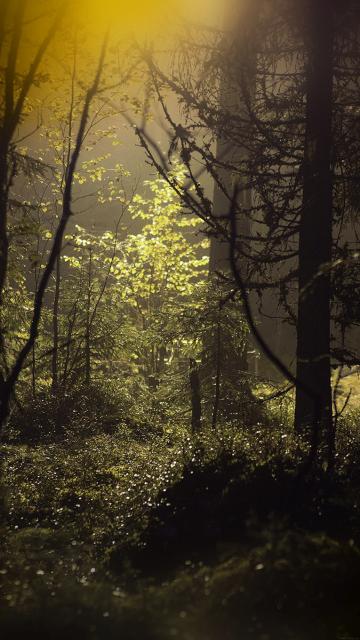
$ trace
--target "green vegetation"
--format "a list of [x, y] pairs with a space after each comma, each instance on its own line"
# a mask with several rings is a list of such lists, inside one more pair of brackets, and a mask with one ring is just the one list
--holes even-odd
[[[189, 24], [151, 43], [144, 34], [150, 14], [171, 13], [176, 3], [139, 2], [145, 16], [136, 43], [131, 35], [136, 11], [119, 1], [0, 0], [0, 632], [3, 639], [139, 640], [353, 640], [360, 638], [360, 545], [359, 262], [358, 195], [359, 173], [360, 35], [357, 2], [243, 1], [224, 11], [226, 26]], [[120, 28], [103, 29], [106, 9]]]
[[[138, 638], [163, 640], [174, 637], [197, 640], [282, 638], [292, 640], [349, 637], [358, 630], [357, 597], [360, 572], [360, 503], [358, 408], [355, 395], [338, 419], [336, 473], [331, 478], [321, 466], [306, 471], [310, 444], [292, 430], [294, 395], [283, 384], [273, 385], [215, 367], [219, 353], [212, 348], [221, 327], [223, 363], [231, 364], [233, 352], [241, 355], [246, 348], [247, 333], [241, 309], [232, 303], [222, 309], [223, 287], [207, 279], [208, 245], [197, 220], [183, 213], [180, 201], [163, 178], [146, 182], [142, 195], [133, 195], [126, 206], [132, 220], [139, 221], [139, 229], [131, 234], [121, 218], [115, 231], [93, 234], [78, 226], [68, 235], [49, 294], [33, 356], [23, 370], [13, 409], [3, 435], [1, 601], [2, 627], [9, 638], [23, 638], [30, 624], [37, 638]], [[16, 294], [23, 297], [25, 313], [8, 325], [7, 343], [15, 347], [26, 327], [31, 294], [25, 281]], [[195, 363], [199, 383], [200, 423], [194, 429], [190, 362]], [[338, 387], [338, 403], [344, 405], [351, 379], [343, 378]], [[219, 396], [218, 415], [213, 423], [217, 379]], [[181, 179], [182, 167], [177, 165], [177, 180]]]
[[2, 627], [10, 637], [23, 637], [30, 623], [39, 638], [67, 636], [93, 638], [114, 637], [135, 638], [217, 638], [224, 633], [226, 638], [309, 638], [346, 637], [356, 633], [359, 623], [357, 604], [360, 565], [359, 536], [360, 513], [358, 504], [360, 440], [349, 419], [341, 423], [338, 477], [330, 499], [322, 481], [297, 497], [298, 444], [274, 406], [270, 425], [258, 424], [255, 430], [237, 428], [204, 432], [200, 438], [191, 436], [185, 426], [164, 426], [163, 433], [155, 433], [141, 425], [129, 425], [117, 416], [110, 433], [84, 431], [84, 423], [74, 421], [61, 442], [27, 444], [8, 443], [5, 448], [5, 496], [7, 523], [2, 529], [3, 547], [1, 573], [2, 597]]

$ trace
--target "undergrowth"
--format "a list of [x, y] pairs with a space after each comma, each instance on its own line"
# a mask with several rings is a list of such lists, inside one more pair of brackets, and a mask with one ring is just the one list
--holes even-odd
[[62, 437], [30, 438], [26, 444], [18, 442], [15, 428], [3, 447], [5, 495], [0, 577], [2, 626], [5, 638], [32, 637], [27, 630], [31, 625], [37, 638], [136, 638], [164, 640], [173, 637], [198, 640], [287, 638], [297, 640], [340, 638], [357, 632], [360, 627], [354, 596], [360, 584], [359, 543], [360, 539], [359, 492], [360, 444], [357, 415], [353, 410], [339, 420], [337, 470], [330, 494], [321, 477], [302, 495], [295, 491], [299, 466], [307, 454], [306, 446], [295, 437], [288, 423], [289, 405], [277, 407], [274, 402], [263, 421], [248, 427], [232, 422], [193, 436], [184, 424], [167, 424], [147, 431], [144, 422], [134, 423], [119, 416], [109, 432], [101, 432], [100, 427], [84, 429], [81, 421], [64, 430]]

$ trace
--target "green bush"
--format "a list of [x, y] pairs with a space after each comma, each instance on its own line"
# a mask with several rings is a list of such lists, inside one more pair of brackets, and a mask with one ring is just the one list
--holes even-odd
[[99, 433], [110, 433], [126, 422], [131, 412], [133, 403], [128, 393], [121, 389], [120, 385], [110, 384], [93, 384], [89, 386], [81, 385], [75, 387], [69, 392], [63, 393], [60, 389], [56, 394], [47, 389], [32, 397], [23, 399], [22, 404], [13, 413], [7, 430], [6, 439], [11, 442], [30, 443], [39, 443], [52, 442], [63, 438], [71, 433], [85, 437]]

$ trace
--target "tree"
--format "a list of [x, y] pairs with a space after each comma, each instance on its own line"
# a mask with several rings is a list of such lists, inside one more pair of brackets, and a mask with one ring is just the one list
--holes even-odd
[[[145, 184], [149, 192], [148, 197], [136, 195], [130, 208], [131, 217], [142, 222], [141, 232], [127, 236], [122, 249], [122, 257], [115, 262], [114, 272], [118, 280], [122, 299], [128, 306], [131, 320], [137, 329], [136, 361], [149, 387], [157, 390], [167, 371], [176, 369], [184, 358], [186, 370], [188, 358], [198, 358], [199, 339], [196, 335], [193, 324], [197, 314], [202, 314], [205, 291], [205, 279], [208, 260], [206, 253], [208, 242], [203, 238], [191, 240], [193, 234], [199, 227], [199, 220], [183, 213], [181, 201], [165, 181], [159, 177]], [[173, 168], [178, 180], [183, 180], [183, 168], [178, 164]]]
[[[256, 62], [254, 90], [250, 90], [247, 59], [224, 53], [222, 34], [207, 33], [190, 47], [188, 33], [184, 52], [176, 58], [171, 76], [163, 72], [154, 55], [145, 52], [150, 74], [171, 132], [170, 156], [174, 149], [179, 149], [186, 166], [189, 183], [195, 189], [183, 189], [169, 175], [167, 161], [141, 126], [138, 130], [139, 138], [151, 160], [173, 188], [181, 194], [184, 204], [207, 224], [209, 233], [225, 246], [231, 243], [227, 215], [220, 216], [212, 207], [201, 183], [202, 174], [207, 171], [215, 181], [229, 212], [235, 208], [236, 224], [231, 231], [237, 235], [233, 246], [236, 256], [235, 263], [242, 273], [243, 293], [250, 296], [251, 305], [265, 327], [266, 317], [277, 316], [299, 330], [297, 376], [291, 361], [296, 359], [279, 343], [274, 355], [275, 338], [269, 332], [267, 353], [274, 363], [297, 387], [296, 427], [313, 422], [312, 443], [317, 450], [317, 434], [322, 422], [326, 435], [329, 466], [333, 457], [333, 431], [331, 419], [330, 357], [344, 363], [346, 349], [333, 345], [330, 326], [334, 334], [337, 301], [329, 302], [334, 295], [332, 262], [344, 251], [345, 239], [343, 222], [352, 206], [348, 184], [357, 161], [356, 152], [351, 159], [345, 144], [344, 117], [339, 118], [341, 102], [347, 96], [350, 105], [356, 105], [357, 85], [354, 63], [352, 73], [352, 89], [344, 88], [349, 58], [358, 59], [356, 38], [347, 40], [351, 53], [340, 52], [345, 28], [352, 10], [350, 2], [337, 23], [332, 16], [336, 4], [319, 2], [312, 12], [307, 3], [299, 8], [294, 2], [288, 1], [261, 5], [251, 43]], [[170, 91], [176, 95], [182, 108], [181, 127], [170, 112], [164, 96]], [[232, 90], [230, 103], [219, 97], [218, 86], [223, 87], [224, 73]], [[320, 28], [321, 12], [326, 12], [322, 36], [314, 44], [314, 32]], [[226, 154], [213, 152], [216, 139], [228, 150]], [[315, 313], [319, 323], [321, 336], [310, 327]], [[334, 42], [337, 46], [338, 71], [334, 72]], [[336, 100], [332, 90], [335, 74], [337, 79]], [[240, 228], [238, 220], [246, 218], [248, 226]], [[251, 192], [251, 200], [243, 201], [246, 191]], [[236, 158], [236, 148], [247, 151]], [[237, 96], [237, 107], [231, 104], [232, 96]], [[336, 178], [334, 192], [332, 176], [335, 172]], [[346, 361], [356, 358], [355, 352]]]
[[[234, 404], [239, 401], [236, 391], [240, 389], [244, 395], [251, 397], [249, 379], [249, 371], [248, 360], [251, 346], [243, 331], [243, 343], [239, 349], [236, 330], [229, 331], [228, 323], [222, 321], [224, 315], [234, 315], [230, 307], [240, 304], [233, 299], [232, 291], [233, 287], [228, 242], [221, 234], [215, 233], [211, 236], [209, 271], [210, 278], [214, 283], [215, 290], [210, 295], [218, 295], [222, 286], [215, 331], [211, 332], [215, 339], [206, 341], [204, 349], [208, 354], [207, 358], [212, 364], [215, 381], [215, 391], [213, 417], [213, 427], [216, 423], [222, 386], [223, 392], [222, 411], [226, 413], [225, 404], [228, 408], [228, 417], [234, 413]], [[242, 7], [232, 6], [225, 13], [225, 31], [222, 43], [222, 57], [235, 60], [235, 65], [241, 61], [250, 101], [255, 88], [256, 62], [255, 49], [252, 43], [259, 6], [258, 2], [251, 3], [245, 2]], [[236, 178], [233, 171], [223, 165], [233, 165], [242, 166], [248, 163], [249, 148], [247, 144], [233, 144], [221, 130], [217, 133], [216, 148], [216, 158], [220, 168], [215, 173], [213, 203], [213, 216], [223, 221], [227, 218], [230, 206], [229, 196], [235, 187]], [[219, 81], [219, 100], [222, 110], [226, 110], [237, 117], [247, 118], [247, 107], [238, 94], [232, 77], [222, 69]], [[236, 225], [240, 233], [250, 235], [249, 219], [242, 213], [248, 209], [252, 200], [245, 175], [240, 185], [236, 184], [240, 192], [242, 214], [238, 217]], [[246, 260], [242, 259], [242, 267], [246, 270]], [[235, 399], [230, 399], [235, 390]]]
[[[1, 251], [0, 268], [0, 293], [2, 294], [7, 273], [9, 244], [8, 237], [8, 216], [9, 190], [17, 168], [17, 155], [12, 144], [12, 139], [17, 126], [22, 119], [25, 100], [34, 82], [36, 72], [48, 46], [58, 26], [60, 16], [57, 15], [47, 35], [41, 44], [27, 73], [21, 84], [17, 99], [15, 99], [15, 87], [17, 80], [16, 65], [23, 25], [26, 1], [18, 0], [10, 40], [4, 87], [3, 110], [0, 150], [0, 220]], [[34, 301], [28, 336], [18, 353], [13, 364], [1, 381], [0, 425], [3, 426], [9, 414], [10, 402], [16, 384], [28, 356], [31, 352], [37, 338], [45, 294], [52, 272], [61, 249], [63, 236], [69, 219], [71, 215], [73, 182], [86, 128], [92, 101], [98, 90], [105, 53], [105, 42], [104, 42], [93, 81], [86, 93], [81, 111], [75, 144], [72, 150], [64, 186], [61, 213], [47, 261], [39, 279]], [[61, 5], [61, 12], [63, 12], [65, 5]]]
[[9, 246], [7, 224], [9, 190], [17, 169], [17, 161], [21, 160], [17, 156], [13, 141], [16, 130], [23, 118], [25, 104], [30, 90], [36, 80], [36, 75], [48, 47], [60, 25], [66, 5], [63, 1], [44, 38], [40, 44], [31, 62], [28, 71], [22, 79], [19, 87], [18, 82], [17, 64], [27, 5], [27, 0], [17, 0], [13, 12], [3, 11], [3, 29], [5, 34], [5, 20], [10, 12], [10, 19], [12, 23], [9, 29], [10, 37], [6, 53], [7, 57], [5, 62], [4, 91], [2, 98], [2, 117], [0, 141], [0, 262], [0, 296], [5, 284], [7, 268], [8, 250]]
[[[332, 116], [333, 112], [334, 42], [335, 15], [332, 3], [320, 1], [316, 3], [305, 2], [307, 58], [306, 85], [306, 113], [303, 176], [303, 200], [299, 228], [299, 255], [297, 337], [297, 379], [312, 390], [319, 408], [314, 407], [314, 398], [305, 392], [302, 386], [296, 386], [295, 427], [301, 432], [313, 423], [314, 410], [319, 414], [320, 422], [317, 428], [324, 430], [330, 449], [329, 460], [333, 461], [331, 369], [330, 363], [331, 323], [331, 288], [330, 271], [326, 268], [332, 260], [333, 214], [333, 187], [332, 168], [333, 146]], [[315, 431], [313, 438], [318, 439], [319, 435]]]

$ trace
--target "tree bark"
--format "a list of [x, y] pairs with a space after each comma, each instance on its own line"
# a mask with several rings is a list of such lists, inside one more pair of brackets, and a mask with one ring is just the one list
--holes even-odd
[[[226, 299], [233, 286], [230, 280], [231, 268], [229, 257], [229, 244], [226, 231], [227, 217], [232, 201], [235, 177], [230, 169], [225, 165], [234, 166], [243, 167], [240, 183], [241, 192], [239, 196], [241, 212], [237, 220], [237, 232], [239, 236], [250, 234], [250, 226], [246, 212], [250, 205], [251, 193], [245, 169], [248, 159], [248, 145], [234, 145], [228, 131], [223, 137], [220, 131], [217, 142], [217, 159], [220, 164], [214, 185], [213, 208], [213, 216], [220, 219], [225, 231], [223, 238], [219, 234], [211, 236], [210, 251], [209, 274], [219, 295]], [[234, 112], [246, 121], [248, 117], [248, 106], [243, 94], [244, 89], [251, 100], [254, 92], [256, 72], [256, 53], [253, 38], [260, 3], [247, 0], [239, 6], [237, 2], [230, 3], [225, 21], [225, 27], [228, 34], [228, 63], [236, 68], [232, 82], [224, 74], [221, 79], [219, 101], [222, 112]], [[217, 321], [216, 328], [205, 346], [210, 355], [209, 360], [216, 387], [212, 423], [216, 422], [220, 406], [220, 397], [221, 387], [228, 382], [234, 389], [248, 372], [248, 339], [244, 336], [244, 349], [236, 349], [226, 324], [226, 314], [223, 313], [224, 322]], [[220, 355], [224, 355], [224, 364], [221, 377], [218, 368]], [[226, 304], [228, 308], [235, 304], [230, 298]], [[249, 391], [248, 384], [242, 384], [243, 390]], [[219, 343], [223, 352], [219, 355]], [[224, 284], [223, 277], [229, 279]]]
[[191, 399], [192, 411], [191, 424], [193, 433], [198, 433], [201, 429], [202, 418], [201, 397], [201, 387], [198, 367], [194, 359], [191, 358], [189, 363], [190, 367], [189, 373], [189, 377], [191, 392]]
[[221, 383], [221, 355], [222, 345], [221, 340], [222, 336], [221, 327], [221, 322], [220, 318], [221, 310], [219, 310], [219, 315], [216, 333], [217, 333], [216, 357], [215, 370], [215, 383], [214, 398], [212, 418], [212, 428], [215, 429], [217, 425], [218, 414], [219, 410], [220, 399]]
[[85, 382], [86, 386], [89, 386], [91, 381], [91, 304], [92, 282], [92, 250], [90, 246], [89, 250], [88, 271], [87, 293], [86, 302], [86, 319], [85, 342]]
[[331, 296], [330, 265], [332, 257], [332, 212], [333, 206], [332, 145], [333, 67], [333, 17], [332, 2], [327, 0], [306, 0], [308, 65], [306, 97], [306, 125], [303, 174], [304, 178], [303, 201], [299, 232], [299, 279], [297, 347], [297, 380], [314, 391], [313, 397], [306, 393], [303, 386], [296, 386], [295, 427], [298, 432], [307, 432], [313, 423], [315, 395], [319, 404], [319, 420], [311, 435], [313, 445], [318, 442], [322, 431], [326, 436], [329, 448], [329, 460], [333, 459], [332, 421], [331, 368], [330, 364], [331, 318], [330, 312]]
[[58, 381], [59, 377], [58, 370], [58, 361], [59, 339], [59, 311], [60, 289], [61, 279], [60, 264], [61, 266], [60, 257], [60, 252], [57, 257], [55, 269], [55, 286], [53, 306], [53, 338], [52, 365], [52, 392], [55, 393], [58, 389]]

